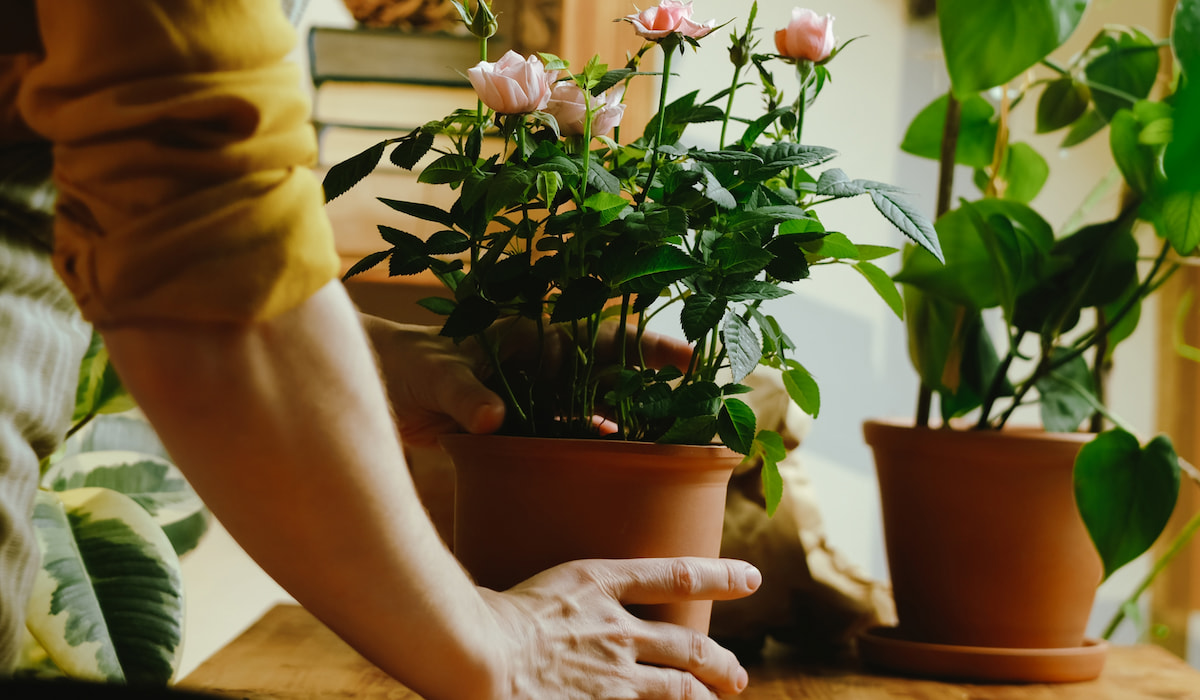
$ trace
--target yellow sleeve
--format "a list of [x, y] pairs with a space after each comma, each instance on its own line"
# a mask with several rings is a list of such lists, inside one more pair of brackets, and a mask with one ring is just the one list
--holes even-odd
[[337, 275], [338, 261], [320, 187], [309, 167], [315, 158], [316, 143], [299, 69], [285, 60], [296, 39], [276, 0], [37, 0], [45, 57], [26, 74], [19, 95], [19, 111], [28, 125], [55, 144], [55, 180], [60, 190], [55, 231], [55, 266], [89, 320], [101, 326], [189, 319], [243, 322], [274, 316], [298, 304]]

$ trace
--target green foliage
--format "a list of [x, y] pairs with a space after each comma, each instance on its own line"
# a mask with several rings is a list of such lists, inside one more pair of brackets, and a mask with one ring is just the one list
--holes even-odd
[[[937, 394], [944, 419], [974, 414], [977, 429], [1001, 429], [1020, 406], [1036, 403], [1045, 430], [1067, 432], [1119, 421], [1104, 404], [1104, 380], [1116, 347], [1134, 331], [1142, 304], [1177, 267], [1174, 258], [1196, 255], [1200, 238], [1200, 168], [1196, 168], [1200, 130], [1200, 99], [1192, 94], [1193, 77], [1200, 69], [1200, 0], [1178, 1], [1170, 46], [1180, 73], [1164, 95], [1150, 98], [1168, 47], [1135, 27], [1107, 26], [1065, 66], [1046, 59], [1072, 32], [1087, 4], [1084, 0], [943, 0], [938, 3], [940, 27], [953, 90], [916, 115], [901, 148], [920, 157], [940, 159], [950, 98], [961, 106], [954, 163], [973, 167], [978, 194], [964, 198], [940, 215], [935, 226], [945, 254], [945, 266], [924, 250], [910, 249], [895, 280], [903, 282], [911, 358], [926, 390]], [[1076, 464], [1076, 498], [1108, 575], [1146, 550], [1161, 531], [1174, 506], [1181, 468], [1166, 436], [1141, 446], [1130, 430], [1120, 426], [1085, 445]], [[1071, 147], [1107, 130], [1108, 147], [1126, 189], [1120, 209], [1106, 217], [1082, 211], [1065, 230], [1055, 233], [1034, 207], [1043, 186], [1053, 179], [1048, 161], [1012, 133], [1011, 112], [1033, 102], [1038, 133], [1063, 132], [1062, 148]], [[1157, 255], [1143, 258], [1134, 232], [1139, 225], [1152, 226], [1159, 236]]]
[[1082, 448], [1075, 467], [1075, 493], [1080, 512], [1103, 560], [1106, 578], [1149, 548], [1162, 532], [1174, 508], [1180, 485], [1178, 459], [1171, 442], [1166, 436], [1158, 436], [1143, 447], [1133, 435], [1121, 429], [1114, 429], [1101, 434]]
[[[753, 54], [752, 20], [746, 33], [732, 36], [735, 74], [728, 87], [705, 99], [696, 91], [663, 103], [640, 137], [623, 143], [607, 138], [559, 137], [556, 123], [541, 116], [459, 112], [381, 144], [395, 144], [392, 159], [410, 166], [426, 153], [433, 133], [450, 143], [420, 172], [419, 181], [457, 189], [456, 203], [446, 211], [418, 202], [382, 201], [393, 210], [445, 229], [425, 242], [399, 230], [380, 227], [387, 248], [363, 258], [350, 275], [387, 262], [392, 276], [434, 269], [453, 291], [453, 301], [425, 300], [424, 306], [447, 317], [441, 333], [457, 339], [476, 336], [496, 359], [507, 356], [500, 329], [515, 320], [547, 333], [552, 323], [575, 344], [562, 354], [571, 383], [557, 392], [535, 391], [533, 379], [498, 362], [491, 368], [510, 405], [508, 433], [551, 436], [595, 434], [593, 415], [613, 416], [621, 439], [703, 444], [717, 437], [740, 453], [764, 456], [770, 503], [778, 503], [777, 462], [783, 444], [758, 428], [753, 411], [738, 397], [743, 379], [762, 364], [782, 370], [789, 397], [814, 416], [821, 406], [818, 384], [794, 356], [798, 348], [765, 310], [823, 265], [851, 265], [899, 316], [904, 308], [895, 284], [874, 261], [896, 250], [854, 243], [846, 234], [826, 230], [817, 213], [822, 202], [865, 195], [882, 216], [936, 261], [943, 255], [932, 223], [890, 184], [854, 179], [827, 165], [838, 153], [801, 140], [803, 117], [830, 76], [828, 66], [784, 63], [787, 73], [799, 76], [801, 98], [784, 105], [771, 70], [781, 57]], [[613, 321], [639, 337], [652, 317], [672, 308], [695, 351], [690, 366], [653, 371], [632, 351], [615, 358], [598, 356], [595, 341], [602, 322]], [[615, 71], [596, 58], [567, 79], [594, 96], [642, 77], [638, 63], [644, 51]], [[745, 86], [736, 73], [752, 63], [760, 76], [767, 105], [762, 114], [736, 118], [717, 105]], [[696, 147], [686, 138], [691, 125], [732, 119], [746, 125], [741, 136], [712, 148]], [[339, 192], [379, 155], [372, 149], [342, 165], [326, 191]], [[485, 132], [506, 139], [503, 155], [483, 159], [475, 146]], [[663, 40], [668, 78], [671, 53], [699, 45], [676, 37]], [[463, 269], [445, 270], [459, 260]]]
[[1087, 0], [939, 0], [937, 7], [941, 38], [954, 93], [963, 98], [1005, 83], [1019, 75], [1044, 58], [1070, 36], [1088, 4]]
[[26, 619], [44, 661], [37, 670], [114, 683], [165, 684], [172, 678], [181, 652], [183, 612], [179, 556], [194, 549], [207, 529], [210, 516], [146, 421], [130, 410], [132, 402], [119, 383], [97, 333], [81, 364], [75, 411], [76, 420], [62, 448], [44, 463], [33, 523], [43, 561]]

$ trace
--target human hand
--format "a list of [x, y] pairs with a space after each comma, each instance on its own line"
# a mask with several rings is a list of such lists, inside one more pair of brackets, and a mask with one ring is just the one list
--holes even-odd
[[498, 624], [498, 632], [504, 641], [495, 655], [502, 668], [496, 697], [532, 700], [543, 698], [643, 698], [651, 700], [696, 700], [739, 694], [746, 686], [749, 678], [733, 654], [707, 637], [688, 628], [661, 622], [640, 620], [623, 608], [621, 604], [655, 604], [703, 599], [722, 600], [741, 598], [754, 592], [761, 582], [761, 574], [751, 565], [741, 561], [694, 558], [669, 559], [589, 560], [572, 562], [552, 568], [504, 592], [480, 589]]
[[[473, 338], [456, 345], [453, 340], [439, 335], [436, 327], [399, 324], [375, 317], [363, 315], [363, 322], [379, 359], [388, 396], [403, 440], [407, 445], [426, 446], [435, 444], [439, 435], [453, 432], [490, 433], [502, 426], [505, 416], [504, 401], [483, 382], [490, 372], [486, 354]], [[537, 351], [539, 341], [534, 323], [519, 320], [496, 331], [508, 334], [504, 346], [517, 349], [501, 360], [507, 363], [532, 365], [538, 357], [542, 371], [551, 380], [561, 365], [560, 359], [567, 340], [561, 329], [551, 326], [545, 337], [541, 355]], [[641, 343], [641, 354], [650, 368], [671, 365], [686, 367], [691, 357], [692, 348], [682, 340], [654, 333], [645, 333]], [[616, 323], [605, 323], [601, 327], [598, 346], [614, 350], [618, 347]], [[637, 351], [637, 338], [630, 328], [624, 339], [629, 352]]]

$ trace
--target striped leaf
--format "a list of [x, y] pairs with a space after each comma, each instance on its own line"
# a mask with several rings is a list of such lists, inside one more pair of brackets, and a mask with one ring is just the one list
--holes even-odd
[[130, 497], [147, 511], [168, 536], [176, 552], [182, 555], [195, 547], [208, 527], [208, 513], [202, 502], [175, 466], [159, 456], [131, 451], [106, 450], [77, 454], [67, 457], [53, 465], [42, 479], [43, 487], [58, 492], [87, 487], [111, 489]]
[[103, 488], [83, 488], [60, 492], [39, 491], [34, 509], [35, 532], [43, 558], [29, 603], [27, 626], [55, 664], [70, 676], [112, 682], [167, 684], [181, 656], [183, 595], [179, 560], [165, 534], [145, 509], [123, 494]]

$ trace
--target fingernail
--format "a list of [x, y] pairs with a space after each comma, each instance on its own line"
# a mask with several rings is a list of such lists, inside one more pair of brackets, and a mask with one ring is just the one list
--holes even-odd
[[746, 586], [752, 590], [756, 590], [762, 584], [762, 576], [760, 571], [755, 567], [747, 564], [746, 569]]
[[749, 679], [747, 671], [743, 668], [739, 668], [737, 678], [735, 683], [737, 691], [740, 693], [748, 684]]

